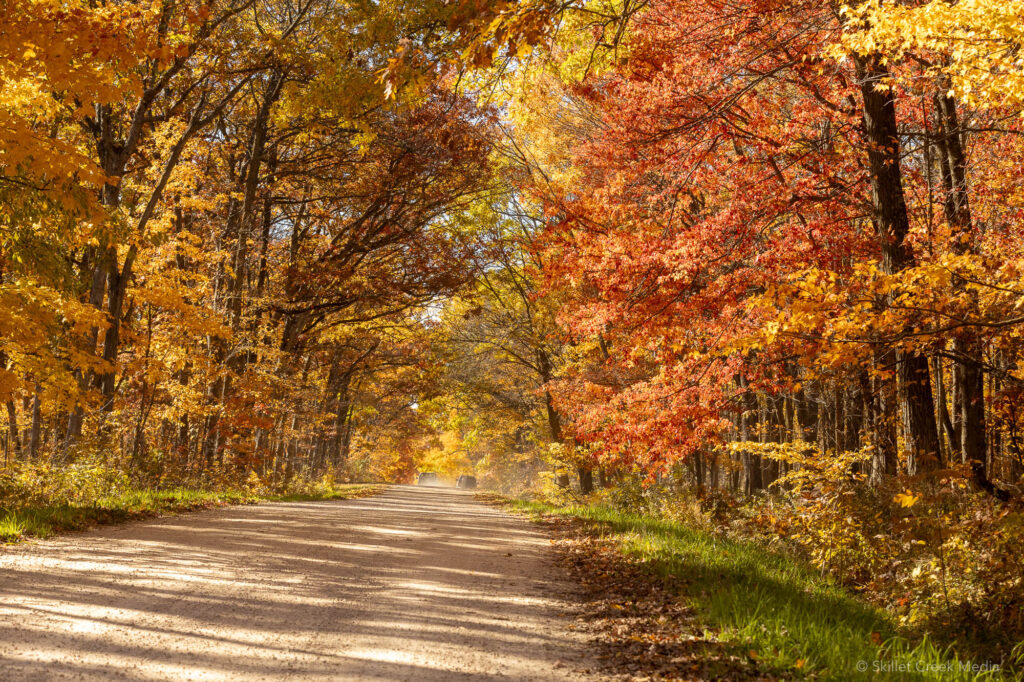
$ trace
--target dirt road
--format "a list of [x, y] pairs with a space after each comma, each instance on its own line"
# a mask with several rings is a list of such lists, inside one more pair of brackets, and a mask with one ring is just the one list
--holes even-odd
[[112, 679], [169, 680], [581, 680], [576, 670], [593, 666], [585, 645], [567, 629], [565, 596], [572, 587], [559, 581], [550, 561], [548, 541], [527, 522], [479, 504], [469, 494], [453, 490], [394, 487], [377, 497], [337, 502], [282, 503], [224, 509], [97, 530], [0, 550], [0, 680]]

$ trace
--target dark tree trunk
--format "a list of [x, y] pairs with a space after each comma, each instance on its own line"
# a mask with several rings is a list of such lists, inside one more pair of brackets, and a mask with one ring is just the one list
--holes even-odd
[[697, 452], [692, 455], [692, 465], [695, 484], [698, 496], [703, 496], [706, 474], [704, 456], [701, 452]]
[[[871, 180], [874, 222], [881, 246], [883, 272], [892, 275], [915, 265], [914, 256], [906, 240], [910, 227], [902, 180], [900, 141], [894, 100], [890, 91], [878, 87], [888, 79], [888, 72], [877, 57], [857, 58], [857, 67], [864, 107], [863, 118]], [[909, 453], [912, 473], [933, 471], [939, 466], [939, 447], [937, 426], [934, 411], [928, 358], [920, 353], [899, 349], [896, 356], [898, 392], [906, 446]]]
[[28, 446], [29, 456], [34, 459], [38, 454], [40, 442], [42, 424], [40, 394], [41, 388], [37, 383], [32, 400], [31, 413], [31, 423]]
[[[960, 459], [970, 465], [974, 482], [982, 489], [994, 494], [995, 488], [988, 476], [985, 464], [987, 451], [984, 394], [984, 373], [982, 369], [982, 346], [976, 334], [968, 328], [954, 343], [961, 383], [960, 402], [953, 405], [960, 422]], [[975, 251], [976, 245], [968, 192], [963, 137], [955, 100], [947, 94], [940, 94], [935, 100], [939, 129], [938, 142], [941, 172], [945, 189], [944, 213], [952, 233], [954, 252], [969, 253]], [[962, 282], [954, 281], [954, 286], [963, 286]]]
[[[756, 420], [757, 408], [756, 396], [750, 391], [745, 378], [741, 376], [740, 383], [743, 394], [742, 398], [744, 409], [740, 417], [740, 442], [748, 442], [752, 440], [751, 427], [751, 421]], [[742, 457], [746, 482], [746, 495], [753, 495], [764, 488], [761, 464], [761, 458], [745, 450]]]
[[802, 386], [794, 398], [795, 405], [794, 422], [794, 437], [810, 443], [817, 442], [817, 411], [815, 402], [809, 396], [807, 391]]
[[14, 399], [7, 401], [6, 405], [8, 420], [8, 454], [17, 456], [21, 449], [19, 429], [18, 428], [17, 409]]
[[816, 423], [817, 427], [817, 439], [818, 449], [822, 452], [827, 452], [835, 447], [834, 438], [834, 425], [835, 421], [834, 408], [835, 403], [834, 398], [835, 387], [831, 385], [827, 386], [822, 382], [820, 395], [816, 405], [817, 409]]
[[578, 466], [577, 471], [581, 493], [586, 494], [593, 492], [594, 488], [593, 474], [590, 468], [585, 466]]

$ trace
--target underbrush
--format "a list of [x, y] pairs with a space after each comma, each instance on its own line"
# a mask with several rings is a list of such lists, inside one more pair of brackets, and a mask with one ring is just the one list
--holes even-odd
[[547, 486], [539, 498], [561, 504], [586, 503], [670, 521], [724, 540], [746, 541], [798, 561], [880, 609], [905, 633], [918, 642], [926, 637], [941, 647], [951, 647], [967, 658], [1021, 666], [1024, 656], [1024, 500], [1005, 501], [973, 488], [968, 466], [954, 466], [927, 477], [893, 477], [869, 485], [865, 473], [870, 455], [867, 451], [831, 452], [826, 456], [807, 443], [738, 443], [736, 448], [778, 461], [783, 474], [768, 490], [742, 500], [721, 489], [696, 489], [684, 468], [654, 484], [638, 475], [618, 474], [614, 485], [582, 498], [569, 490]]
[[263, 479], [252, 473], [246, 478], [225, 473], [188, 485], [169, 485], [165, 482], [136, 480], [115, 467], [98, 460], [87, 459], [65, 466], [55, 466], [47, 462], [16, 463], [0, 471], [0, 543], [11, 543], [30, 537], [46, 537], [59, 532], [84, 529], [92, 526], [231, 504], [250, 504], [263, 501], [329, 500], [364, 496], [378, 492], [382, 486], [366, 484], [338, 484], [330, 474], [313, 479], [291, 476], [287, 480]]
[[1002, 504], [987, 494], [970, 492], [964, 478], [951, 475], [929, 486], [917, 485], [915, 490], [895, 482], [871, 489], [856, 481], [830, 482], [819, 478], [813, 486], [790, 480], [791, 488], [783, 493], [758, 498], [736, 510], [729, 527], [732, 535], [753, 538], [763, 545], [805, 558], [817, 569], [885, 610], [905, 629], [931, 637], [972, 657], [1009, 661], [1024, 653], [1024, 533], [1020, 506]]
[[[937, 490], [928, 502], [923, 494], [910, 501], [881, 491], [868, 498], [819, 488], [810, 503], [794, 483], [785, 495], [762, 497], [742, 505], [722, 495], [699, 497], [626, 484], [583, 500], [574, 497], [514, 503], [519, 509], [586, 519], [600, 534], [613, 537], [624, 552], [657, 573], [683, 581], [687, 597], [709, 625], [740, 652], [756, 656], [777, 673], [795, 676], [818, 674], [825, 679], [863, 679], [877, 673], [883, 677], [945, 680], [999, 678], [1020, 670], [1024, 645], [1014, 645], [1014, 634], [998, 627], [1019, 614], [1021, 572], [1014, 573], [1020, 545], [1008, 545], [1015, 532], [1010, 512], [991, 510], [985, 501], [972, 498], [973, 509], [957, 498], [955, 506]], [[1004, 609], [980, 619], [982, 604], [1001, 604]], [[997, 664], [1002, 672], [985, 671], [985, 665]], [[857, 667], [861, 659], [869, 669], [862, 674]], [[969, 661], [983, 668], [972, 672]], [[941, 526], [941, 537], [930, 536]]]

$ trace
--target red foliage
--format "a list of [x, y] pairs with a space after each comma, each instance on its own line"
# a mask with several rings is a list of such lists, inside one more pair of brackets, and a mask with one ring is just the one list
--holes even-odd
[[601, 441], [607, 452], [645, 453], [646, 464], [667, 463], [714, 442], [736, 397], [739, 374], [753, 385], [769, 392], [788, 378], [777, 367], [793, 349], [784, 347], [738, 352], [733, 346], [776, 312], [752, 310], [745, 301], [780, 279], [781, 274], [812, 266], [843, 272], [851, 262], [877, 253], [870, 224], [858, 218], [868, 213], [853, 74], [816, 56], [840, 28], [831, 10], [817, 2], [722, 2], [656, 1], [635, 26], [631, 60], [617, 72], [590, 82], [575, 93], [592, 106], [600, 121], [599, 134], [576, 149], [573, 160], [586, 179], [583, 186], [546, 198], [559, 218], [543, 237], [542, 248], [550, 250], [549, 285], [572, 292], [562, 320], [575, 335], [602, 338], [601, 347], [558, 388], [562, 406], [573, 414], [578, 438]]

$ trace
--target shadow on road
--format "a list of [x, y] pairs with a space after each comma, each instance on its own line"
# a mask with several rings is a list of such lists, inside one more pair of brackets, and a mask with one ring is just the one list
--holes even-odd
[[317, 679], [447, 680], [452, 679], [574, 679], [573, 669], [584, 667], [586, 654], [558, 614], [568, 608], [560, 596], [569, 588], [563, 583], [553, 584], [547, 540], [530, 525], [474, 502], [470, 494], [449, 489], [394, 487], [378, 497], [336, 502], [300, 502], [238, 507], [106, 529], [9, 550], [0, 556], [0, 679]]

